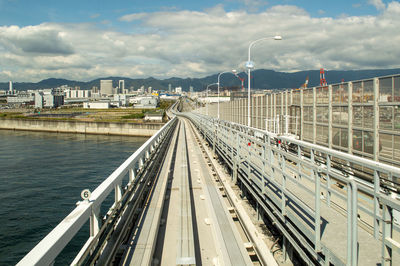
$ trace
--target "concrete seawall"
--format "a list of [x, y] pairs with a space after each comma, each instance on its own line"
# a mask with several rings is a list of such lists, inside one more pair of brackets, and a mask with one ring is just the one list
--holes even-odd
[[76, 121], [54, 120], [46, 120], [0, 119], [0, 129], [16, 130], [35, 131], [55, 132], [72, 133], [91, 134], [114, 135], [144, 136], [148, 137], [151, 136], [161, 128], [165, 124], [161, 123], [128, 123], [106, 122], [92, 122]]

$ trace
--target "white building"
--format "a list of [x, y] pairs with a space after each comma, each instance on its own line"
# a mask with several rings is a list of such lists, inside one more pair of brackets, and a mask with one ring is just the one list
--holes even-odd
[[89, 90], [66, 90], [65, 93], [66, 98], [90, 98], [91, 96], [91, 91]]
[[35, 108], [42, 108], [46, 107], [51, 108], [56, 108], [64, 104], [64, 96], [62, 95], [55, 95], [51, 93], [43, 92], [40, 91], [35, 93]]
[[129, 102], [134, 104], [134, 108], [151, 109], [152, 109], [156, 108], [159, 102], [159, 97], [153, 96], [145, 96], [141, 97], [135, 97], [130, 99]]
[[141, 86], [138, 90], [139, 95], [140, 94], [144, 94], [145, 89], [144, 86]]
[[164, 112], [146, 112], [145, 115], [144, 119], [145, 121], [158, 122], [162, 122], [164, 114]]
[[83, 104], [83, 108], [88, 109], [109, 109], [110, 107], [110, 103], [111, 102], [107, 101], [102, 102], [98, 101], [96, 102], [84, 102]]
[[114, 101], [117, 101], [121, 103], [121, 106], [127, 106], [129, 104], [129, 100], [130, 96], [125, 94], [115, 94], [114, 97]]
[[100, 91], [101, 95], [112, 95], [113, 93], [113, 84], [112, 80], [100, 80]]
[[25, 104], [29, 104], [34, 102], [34, 95], [30, 93], [18, 93], [17, 95], [13, 96], [8, 96], [7, 99], [7, 103], [10, 104], [16, 105]]
[[181, 94], [182, 92], [182, 87], [176, 87], [175, 90], [176, 93]]

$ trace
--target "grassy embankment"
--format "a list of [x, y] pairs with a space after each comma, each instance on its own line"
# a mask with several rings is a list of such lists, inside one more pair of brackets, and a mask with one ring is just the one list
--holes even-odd
[[27, 109], [23, 110], [19, 109], [14, 111], [8, 110], [5, 112], [0, 112], [0, 119], [21, 119], [44, 120], [82, 121], [97, 122], [111, 122], [134, 123], [144, 123], [143, 119], [146, 112], [161, 112], [167, 109], [171, 106], [172, 102], [166, 101], [161, 101], [160, 106], [156, 109], [132, 109], [134, 108], [119, 109], [115, 108], [111, 109], [94, 109], [72, 108], [50, 109], [43, 109], [39, 110]]

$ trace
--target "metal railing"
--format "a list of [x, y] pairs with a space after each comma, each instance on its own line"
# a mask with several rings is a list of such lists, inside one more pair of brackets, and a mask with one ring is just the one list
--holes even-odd
[[[363, 157], [395, 165], [400, 167], [400, 74], [382, 77], [340, 83], [327, 86], [302, 89], [295, 89], [251, 97], [250, 107], [251, 127], [271, 131], [275, 128], [283, 129], [289, 123], [289, 133], [296, 136], [302, 140], [336, 149]], [[238, 99], [233, 101], [220, 103], [221, 119], [241, 124], [247, 124], [248, 99]], [[208, 106], [208, 115], [217, 118], [217, 107], [214, 103]], [[198, 109], [199, 113], [206, 114], [205, 107]], [[290, 118], [288, 123], [285, 119]]]
[[[262, 208], [271, 218], [285, 237], [307, 263], [332, 263], [336, 265], [361, 265], [362, 259], [366, 256], [385, 265], [391, 265], [395, 253], [400, 252], [400, 240], [395, 236], [399, 229], [400, 207], [395, 184], [400, 177], [400, 168], [307, 142], [288, 136], [281, 136], [266, 131], [212, 118], [199, 114], [186, 114], [196, 125], [204, 137], [227, 164], [232, 172], [232, 179], [247, 187]], [[329, 234], [328, 225], [337, 221], [325, 221], [327, 211], [331, 214], [335, 213], [344, 220], [342, 231], [347, 232], [340, 239], [346, 248], [334, 249], [327, 238]], [[373, 254], [367, 254], [368, 245], [378, 247]]]
[[167, 123], [154, 135], [149, 139], [120, 166], [91, 193], [87, 191], [85, 196], [89, 199], [78, 202], [76, 208], [65, 218], [18, 263], [18, 265], [51, 265], [59, 254], [89, 219], [90, 221], [90, 235], [86, 243], [81, 250], [74, 261], [78, 261], [81, 255], [86, 252], [87, 248], [96, 239], [102, 224], [102, 219], [100, 215], [100, 207], [113, 190], [115, 195], [113, 204], [110, 209], [119, 205], [124, 191], [129, 190], [133, 183], [137, 182], [135, 175], [145, 170], [148, 161], [150, 161], [155, 150], [159, 147], [175, 124], [178, 119], [174, 117]]

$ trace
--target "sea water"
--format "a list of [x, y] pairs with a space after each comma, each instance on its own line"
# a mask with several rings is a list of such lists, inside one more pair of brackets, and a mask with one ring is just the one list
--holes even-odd
[[[21, 259], [67, 215], [75, 208], [77, 201], [81, 200], [80, 195], [81, 191], [87, 188], [92, 191], [135, 151], [148, 139], [143, 137], [113, 136], [53, 133], [14, 131], [0, 130], [0, 265], [14, 265]], [[66, 265], [71, 262], [88, 236], [89, 229], [87, 224], [72, 241], [56, 261], [56, 265]]]

